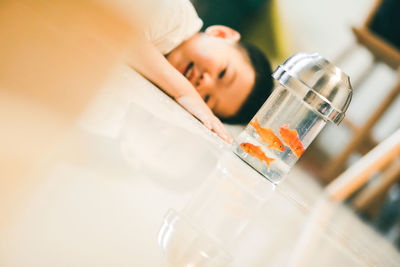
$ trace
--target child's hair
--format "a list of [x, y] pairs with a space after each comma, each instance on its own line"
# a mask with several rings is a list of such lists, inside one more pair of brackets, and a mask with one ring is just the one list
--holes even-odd
[[261, 50], [257, 47], [251, 44], [242, 41], [238, 43], [239, 47], [245, 51], [255, 72], [255, 82], [251, 92], [242, 105], [238, 112], [233, 116], [226, 118], [221, 119], [224, 123], [235, 124], [247, 124], [261, 107], [266, 100], [272, 92], [273, 85], [272, 72], [271, 66], [269, 61]]

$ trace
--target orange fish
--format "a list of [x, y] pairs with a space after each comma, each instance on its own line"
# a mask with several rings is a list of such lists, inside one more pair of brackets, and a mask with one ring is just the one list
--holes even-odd
[[280, 127], [280, 135], [287, 146], [289, 146], [293, 153], [299, 158], [305, 150], [299, 138], [297, 131], [294, 129], [289, 129], [289, 126], [290, 125], [286, 124]]
[[254, 122], [252, 121], [248, 124], [252, 125], [260, 137], [262, 141], [262, 142], [266, 143], [268, 148], [273, 148], [279, 151], [284, 152], [285, 148], [283, 144], [279, 138], [274, 134], [273, 130], [269, 128], [265, 128], [261, 127], [258, 121], [257, 117], [254, 117]]
[[272, 162], [276, 159], [267, 157], [263, 151], [260, 146], [257, 146], [250, 143], [241, 143], [240, 145], [242, 149], [250, 155], [255, 157], [259, 159], [260, 161], [264, 161], [267, 165], [269, 167], [271, 163]]

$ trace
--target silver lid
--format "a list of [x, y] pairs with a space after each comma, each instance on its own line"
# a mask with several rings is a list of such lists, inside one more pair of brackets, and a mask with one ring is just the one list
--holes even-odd
[[344, 116], [352, 97], [352, 89], [349, 78], [344, 72], [316, 53], [312, 54], [298, 53], [291, 57], [283, 64], [278, 67], [272, 75], [278, 82], [303, 99], [311, 108], [322, 116], [326, 120], [339, 124], [343, 120]]

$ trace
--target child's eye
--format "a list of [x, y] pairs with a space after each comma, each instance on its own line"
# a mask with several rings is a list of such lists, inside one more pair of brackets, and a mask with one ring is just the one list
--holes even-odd
[[218, 76], [219, 79], [222, 79], [226, 73], [226, 68], [220, 72]]
[[208, 94], [204, 97], [204, 101], [207, 103], [209, 101], [210, 95]]

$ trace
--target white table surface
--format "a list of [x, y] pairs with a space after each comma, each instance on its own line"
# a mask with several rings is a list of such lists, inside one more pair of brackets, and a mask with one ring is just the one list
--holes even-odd
[[[0, 267], [106, 266], [389, 266], [400, 266], [400, 257], [395, 248], [361, 221], [345, 206], [324, 200], [322, 191], [312, 178], [295, 166], [285, 181], [276, 187], [233, 154], [230, 148], [174, 102], [154, 87], [144, 86], [145, 89], [136, 88], [128, 101], [120, 104], [126, 108], [109, 119], [98, 119], [108, 112], [104, 107], [93, 105], [57, 148], [30, 177], [31, 185], [0, 229]], [[121, 90], [132, 88], [132, 77], [137, 75], [122, 66], [107, 86]], [[166, 214], [174, 214], [181, 224], [166, 231]], [[229, 128], [234, 133], [238, 128]]]

